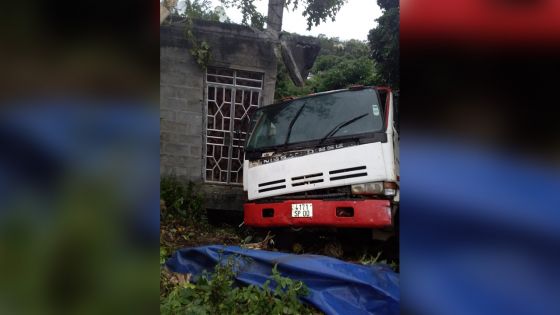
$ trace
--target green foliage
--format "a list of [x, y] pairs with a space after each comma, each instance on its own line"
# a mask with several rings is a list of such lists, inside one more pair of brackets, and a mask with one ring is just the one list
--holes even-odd
[[183, 17], [191, 19], [201, 19], [215, 21], [219, 21], [220, 16], [217, 12], [212, 9], [210, 0], [185, 0], [185, 10], [179, 14]]
[[288, 96], [298, 97], [312, 93], [344, 88], [354, 84], [369, 85], [375, 85], [380, 83], [380, 79], [375, 70], [375, 62], [369, 56], [369, 49], [367, 43], [357, 40], [342, 41], [337, 38], [328, 38], [323, 35], [319, 35], [318, 38], [320, 42], [321, 48], [319, 55], [315, 61], [314, 65], [310, 72], [310, 77], [305, 83], [305, 87], [298, 87], [293, 84], [283, 63], [279, 61], [275, 95], [275, 99], [279, 100]]
[[400, 77], [399, 76], [399, 34], [400, 10], [398, 1], [392, 0], [378, 0], [378, 5], [384, 10], [382, 16], [377, 19], [378, 26], [370, 31], [368, 37], [369, 44], [371, 51], [371, 57], [375, 60], [377, 70], [384, 84], [386, 84], [398, 90]]
[[242, 15], [242, 20], [241, 24], [245, 25], [249, 25], [263, 31], [266, 21], [266, 17], [259, 12], [254, 4], [254, 0], [221, 0], [222, 4], [226, 7], [234, 7], [241, 11]]
[[373, 71], [374, 65], [372, 60], [366, 57], [361, 57], [356, 59], [328, 56], [320, 56], [316, 62], [318, 67], [325, 70], [318, 70], [316, 74], [309, 80], [315, 91], [318, 92], [344, 88], [354, 84], [369, 85], [375, 84], [376, 78]]
[[160, 265], [164, 264], [169, 255], [168, 250], [160, 245]]
[[185, 184], [173, 176], [165, 176], [160, 181], [160, 198], [165, 201], [165, 209], [162, 209], [162, 216], [177, 216], [195, 222], [199, 222], [203, 219], [205, 210], [203, 206], [203, 200], [202, 196], [198, 191], [196, 185], [191, 182]]
[[286, 5], [288, 8], [291, 4], [294, 10], [295, 10], [301, 2], [304, 4], [304, 8], [303, 16], [307, 18], [307, 29], [310, 30], [314, 26], [318, 26], [322, 22], [326, 22], [327, 18], [330, 18], [334, 22], [336, 15], [341, 8], [348, 0], [287, 0]]
[[255, 12], [251, 17], [251, 22], [250, 24], [251, 26], [260, 30], [264, 30], [264, 25], [266, 22], [266, 16], [263, 15], [258, 12]]
[[359, 40], [353, 39], [347, 40], [345, 41], [341, 40], [337, 37], [328, 38], [323, 34], [319, 34], [317, 38], [319, 40], [321, 49], [319, 55], [320, 56], [326, 56], [330, 55], [349, 58], [357, 58], [369, 55], [369, 49], [368, 45], [364, 42]]
[[305, 95], [309, 94], [313, 92], [312, 88], [308, 85], [301, 87], [296, 86], [292, 81], [289, 76], [288, 71], [281, 59], [277, 62], [277, 77], [275, 89], [275, 100], [280, 100], [287, 97], [296, 97]]
[[350, 39], [350, 40], [344, 42], [343, 52], [345, 56], [358, 58], [360, 57], [367, 56], [369, 53], [369, 48], [366, 42], [354, 39]]
[[236, 265], [232, 259], [228, 259], [225, 263], [218, 264], [212, 274], [205, 273], [201, 275], [196, 283], [183, 282], [174, 288], [161, 302], [160, 310], [162, 315], [181, 314], [253, 314], [257, 315], [266, 314], [313, 314], [313, 309], [301, 303], [299, 298], [307, 295], [308, 291], [306, 287], [301, 281], [297, 281], [281, 276], [276, 267], [272, 271], [273, 282], [266, 281], [262, 289], [252, 285], [240, 287], [235, 284]]
[[377, 3], [379, 7], [383, 10], [388, 10], [390, 9], [399, 7], [400, 3], [400, 1], [398, 0], [377, 0]]
[[369, 55], [369, 48], [366, 42], [354, 39], [343, 41], [336, 37], [329, 38], [323, 34], [319, 34], [317, 37], [320, 43], [321, 48], [319, 56], [332, 55], [350, 58], [354, 57], [355, 58], [361, 57]]
[[344, 58], [339, 56], [333, 55], [322, 55], [324, 56], [319, 56], [315, 61], [315, 63], [313, 68], [313, 72], [318, 73], [324, 72], [327, 71], [338, 64], [344, 60]]
[[[193, 29], [192, 24], [193, 19], [198, 19], [214, 21], [220, 21], [220, 15], [217, 11], [212, 9], [210, 0], [185, 0], [185, 7], [183, 11], [177, 14], [183, 21], [185, 24], [185, 38], [190, 42], [190, 51], [196, 62], [203, 68], [207, 66], [211, 57], [211, 48], [207, 42], [197, 40], [192, 31]], [[229, 22], [229, 18], [226, 18], [225, 22]]]
[[185, 36], [191, 45], [190, 52], [194, 58], [198, 65], [205, 69], [211, 58], [211, 48], [206, 41], [201, 41], [197, 40], [193, 32], [192, 19], [188, 17], [185, 22]]
[[398, 272], [399, 266], [397, 262], [395, 261], [390, 261], [390, 262], [386, 259], [379, 260], [382, 254], [381, 250], [380, 252], [378, 252], [376, 256], [371, 255], [366, 253], [363, 254], [359, 261], [362, 264], [366, 265], [383, 264], [387, 265], [394, 271]]
[[266, 21], [266, 17], [259, 13], [256, 8], [254, 4], [255, 0], [221, 0], [225, 7], [235, 7], [241, 11], [242, 15], [242, 25], [250, 25], [258, 28], [262, 30], [264, 26], [264, 22]]
[[[322, 22], [326, 22], [327, 18], [329, 18], [334, 21], [337, 13], [348, 0], [285, 0], [285, 7], [292, 7], [293, 11], [302, 3], [304, 7], [303, 16], [307, 18], [307, 27], [308, 31], [313, 26], [317, 26]], [[259, 23], [253, 23], [257, 20], [265, 21], [266, 17], [262, 16], [256, 9], [254, 4], [255, 0], [220, 0], [227, 7], [236, 7], [242, 12], [242, 24], [249, 25], [249, 20], [252, 26], [258, 27]]]
[[206, 41], [201, 41], [191, 48], [191, 55], [194, 57], [197, 64], [204, 68], [206, 68], [206, 67], [210, 61], [211, 57], [211, 49], [209, 45]]

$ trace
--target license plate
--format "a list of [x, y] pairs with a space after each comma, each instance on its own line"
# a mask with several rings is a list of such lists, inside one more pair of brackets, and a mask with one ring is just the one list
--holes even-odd
[[312, 203], [303, 203], [301, 204], [292, 204], [292, 217], [297, 218], [313, 217], [313, 210]]

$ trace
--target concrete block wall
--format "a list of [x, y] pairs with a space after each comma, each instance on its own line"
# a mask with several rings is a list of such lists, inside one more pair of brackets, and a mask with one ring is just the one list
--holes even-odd
[[[206, 207], [210, 209], [233, 210], [242, 211], [243, 191], [242, 186], [204, 183], [203, 173], [205, 148], [205, 117], [204, 82], [205, 70], [194, 61], [189, 50], [190, 43], [184, 37], [185, 25], [163, 25], [160, 29], [160, 175], [174, 174], [180, 179], [201, 184], [205, 199]], [[264, 73], [263, 92], [263, 105], [273, 103], [276, 74], [276, 56], [274, 50], [274, 44], [258, 31], [244, 26], [202, 21], [195, 21], [193, 32], [198, 40], [204, 40], [210, 45], [212, 56], [210, 66], [252, 71]]]
[[173, 174], [184, 180], [197, 182], [201, 182], [202, 166], [201, 161], [202, 157], [203, 135], [203, 72], [184, 48], [176, 47], [161, 47], [160, 56], [160, 174]]

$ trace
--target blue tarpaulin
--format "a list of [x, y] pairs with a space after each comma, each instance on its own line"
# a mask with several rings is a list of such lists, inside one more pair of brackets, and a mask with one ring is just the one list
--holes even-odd
[[399, 302], [400, 298], [399, 283], [399, 275], [385, 265], [366, 266], [347, 262], [329, 257], [317, 255], [299, 255], [277, 252], [247, 249], [236, 246], [222, 246], [213, 245], [178, 250], [165, 264], [173, 272], [198, 275], [204, 270], [211, 271], [219, 261], [225, 261], [231, 256], [237, 260], [240, 272], [236, 275], [236, 280], [242, 284], [262, 286], [266, 280], [271, 280], [272, 268], [276, 265], [281, 275], [296, 280], [304, 281], [309, 290], [309, 295], [301, 299], [328, 314], [399, 314]]

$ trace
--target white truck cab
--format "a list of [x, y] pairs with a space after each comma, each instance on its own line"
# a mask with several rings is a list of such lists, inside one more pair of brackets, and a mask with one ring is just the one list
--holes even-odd
[[244, 221], [246, 225], [258, 227], [301, 227], [306, 226], [352, 228], [383, 228], [392, 227], [399, 200], [399, 137], [392, 91], [388, 88], [356, 86], [348, 89], [324, 92], [282, 102], [260, 108], [253, 114], [251, 131], [245, 146], [244, 173], [243, 185], [249, 201], [244, 206]]

